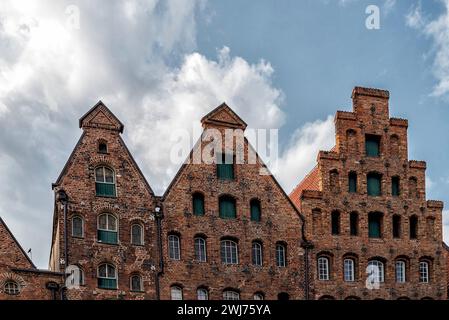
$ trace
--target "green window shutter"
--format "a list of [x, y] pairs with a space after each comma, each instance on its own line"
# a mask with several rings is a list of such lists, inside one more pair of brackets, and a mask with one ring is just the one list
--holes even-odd
[[219, 210], [220, 212], [220, 217], [223, 218], [236, 218], [236, 213], [235, 202], [231, 199], [226, 198], [220, 200]]
[[219, 179], [226, 180], [233, 180], [234, 178], [234, 168], [233, 164], [217, 164], [217, 175]]
[[367, 182], [367, 191], [368, 195], [373, 196], [380, 196], [381, 194], [381, 180], [380, 176], [376, 175], [368, 175]]
[[250, 206], [251, 216], [251, 221], [255, 221], [259, 222], [261, 217], [261, 212], [260, 205], [258, 201], [252, 201]]
[[116, 279], [112, 279], [98, 278], [98, 287], [104, 289], [116, 289], [117, 287], [117, 281]]
[[370, 157], [378, 157], [380, 154], [380, 138], [376, 136], [366, 136], [365, 141], [366, 151], [366, 155]]
[[194, 195], [193, 200], [193, 211], [194, 215], [201, 216], [205, 215], [204, 214], [204, 198], [200, 195]]
[[114, 197], [116, 196], [115, 185], [115, 184], [106, 183], [96, 182], [96, 195], [99, 196], [109, 196]]
[[349, 190], [347, 190], [351, 193], [356, 193], [357, 191], [357, 175], [353, 173], [350, 173], [349, 176], [349, 180], [348, 182], [349, 186]]
[[369, 218], [369, 237], [372, 238], [380, 238], [381, 236], [380, 227], [381, 229], [380, 222], [380, 221], [378, 217], [371, 217], [373, 218]]
[[392, 196], [399, 196], [400, 191], [399, 190], [399, 178], [397, 177], [393, 177], [392, 180]]
[[98, 241], [100, 241], [103, 243], [116, 244], [117, 242], [117, 232], [112, 231], [98, 230], [97, 235]]

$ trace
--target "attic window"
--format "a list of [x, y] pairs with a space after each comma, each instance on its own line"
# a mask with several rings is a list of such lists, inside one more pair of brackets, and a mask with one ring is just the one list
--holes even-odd
[[99, 141], [98, 146], [98, 152], [101, 153], [106, 153], [108, 152], [108, 148], [107, 143], [106, 141]]

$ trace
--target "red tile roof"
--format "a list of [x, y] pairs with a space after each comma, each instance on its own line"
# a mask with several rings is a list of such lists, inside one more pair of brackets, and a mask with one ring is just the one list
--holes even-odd
[[299, 202], [301, 194], [303, 190], [315, 190], [320, 191], [319, 180], [319, 173], [318, 166], [315, 166], [306, 176], [294, 189], [290, 194], [290, 197], [295, 204], [295, 205], [299, 206]]

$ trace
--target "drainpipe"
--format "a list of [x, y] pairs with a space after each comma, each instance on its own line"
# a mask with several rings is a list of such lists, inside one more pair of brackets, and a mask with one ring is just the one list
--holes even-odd
[[162, 220], [164, 217], [161, 205], [157, 205], [155, 208], [155, 215], [157, 230], [158, 249], [159, 253], [159, 269], [156, 275], [156, 300], [160, 300], [160, 278], [164, 273], [164, 261], [163, 257], [162, 238]]
[[68, 264], [68, 238], [67, 225], [68, 203], [68, 196], [66, 192], [62, 189], [57, 192], [57, 200], [62, 203], [63, 207], [63, 221], [64, 249], [64, 282], [62, 286], [61, 287], [61, 300], [65, 300], [66, 298], [64, 292], [65, 294], [66, 288], [65, 284], [66, 278], [67, 276], [66, 271]]
[[305, 251], [304, 258], [304, 285], [305, 293], [304, 291], [305, 299], [306, 300], [310, 300], [310, 276], [309, 272], [310, 268], [309, 263], [309, 257], [310, 251], [313, 247], [313, 246], [312, 242], [307, 239], [305, 235], [305, 220], [304, 216], [300, 213], [299, 212], [299, 216], [302, 222], [301, 230], [302, 236], [302, 240], [301, 247], [303, 247]]

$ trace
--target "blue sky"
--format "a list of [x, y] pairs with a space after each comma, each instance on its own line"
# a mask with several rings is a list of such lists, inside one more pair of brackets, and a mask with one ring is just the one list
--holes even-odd
[[[39, 267], [47, 267], [51, 232], [53, 195], [50, 187], [57, 177], [81, 133], [77, 125], [78, 118], [100, 99], [125, 123], [124, 138], [154, 190], [161, 195], [180, 165], [169, 164], [167, 156], [173, 143], [171, 135], [174, 130], [198, 127], [200, 118], [224, 100], [254, 128], [278, 128], [280, 133], [280, 160], [282, 169], [275, 174], [287, 192], [314, 166], [316, 152], [333, 146], [333, 116], [336, 110], [351, 110], [351, 89], [357, 85], [389, 89], [391, 94], [390, 115], [409, 119], [409, 159], [427, 160], [427, 198], [449, 202], [449, 150], [444, 141], [449, 135], [449, 29], [448, 16], [449, 0], [408, 1], [404, 0], [304, 0], [300, 1], [200, 0], [142, 0], [108, 1], [107, 7], [94, 1], [39, 1], [12, 0], [2, 2], [0, 9], [0, 159], [0, 214], [26, 249], [33, 247], [33, 259]], [[366, 7], [373, 4], [380, 8], [380, 30], [369, 30], [365, 27]]]

